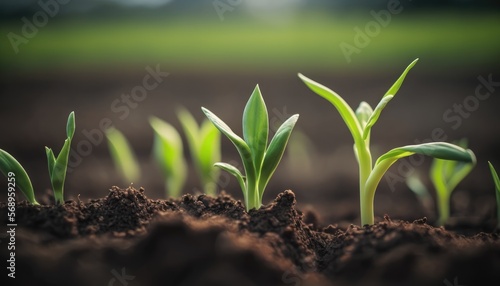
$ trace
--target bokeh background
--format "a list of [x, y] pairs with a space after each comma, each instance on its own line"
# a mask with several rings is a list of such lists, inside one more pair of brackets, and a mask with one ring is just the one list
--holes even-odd
[[[264, 203], [268, 202], [286, 188], [296, 192], [299, 207], [315, 209], [330, 223], [339, 218], [356, 220], [358, 195], [357, 167], [352, 150], [352, 138], [337, 112], [330, 104], [307, 89], [297, 76], [299, 72], [335, 90], [355, 109], [362, 99], [374, 106], [410, 62], [416, 58], [421, 59], [408, 76], [397, 96], [389, 105], [372, 131], [372, 142], [374, 157], [394, 147], [432, 139], [436, 131], [448, 142], [467, 137], [470, 147], [477, 155], [478, 165], [459, 186], [452, 198], [452, 216], [493, 217], [495, 199], [487, 159], [500, 167], [499, 143], [500, 71], [500, 6], [497, 1], [448, 0], [444, 1], [347, 1], [263, 0], [219, 1], [171, 0], [15, 1], [7, 0], [0, 3], [0, 147], [18, 158], [31, 176], [38, 198], [50, 188], [44, 146], [59, 150], [65, 138], [65, 122], [70, 111], [75, 111], [77, 128], [66, 186], [66, 197], [86, 199], [104, 197], [112, 185], [128, 186], [115, 169], [100, 128], [101, 120], [108, 120], [128, 138], [140, 161], [141, 179], [132, 183], [136, 187], [144, 187], [150, 198], [165, 198], [162, 175], [151, 157], [153, 132], [148, 123], [149, 116], [156, 115], [181, 129], [175, 111], [180, 105], [188, 108], [200, 122], [203, 118], [200, 107], [207, 107], [227, 122], [237, 133], [241, 134], [241, 115], [246, 102], [256, 84], [260, 85], [272, 122], [280, 122], [296, 112], [301, 115], [289, 147], [264, 196]], [[433, 217], [433, 209], [424, 209], [402, 179], [390, 183], [383, 179], [376, 194], [376, 215], [388, 213], [397, 218]], [[139, 100], [123, 100], [142, 84], [149, 70], [160, 70], [159, 84]], [[426, 175], [431, 159], [418, 166], [394, 165], [390, 172], [401, 179], [407, 174], [418, 174], [435, 195]], [[220, 187], [240, 200], [242, 196], [235, 180], [225, 175], [219, 182]], [[222, 149], [224, 161], [240, 161], [232, 144], [223, 137]], [[200, 189], [192, 167], [184, 193], [195, 193]], [[490, 93], [489, 98], [478, 96], [477, 89], [485, 80], [491, 83], [479, 93]], [[82, 153], [77, 150], [78, 143], [89, 147]], [[0, 184], [6, 186], [6, 179], [1, 177]]]

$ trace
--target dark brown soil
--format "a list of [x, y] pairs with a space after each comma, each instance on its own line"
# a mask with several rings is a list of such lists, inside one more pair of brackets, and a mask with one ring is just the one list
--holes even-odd
[[[466, 235], [458, 229], [435, 228], [427, 223], [425, 218], [411, 222], [392, 220], [387, 216], [372, 226], [355, 226], [323, 225], [318, 215], [312, 211], [302, 212], [295, 208], [296, 198], [292, 191], [281, 192], [271, 204], [247, 213], [241, 202], [224, 193], [217, 197], [185, 195], [177, 200], [152, 200], [147, 198], [144, 189], [136, 190], [132, 188], [124, 190], [114, 187], [105, 198], [85, 202], [71, 200], [60, 206], [50, 205], [32, 206], [22, 202], [17, 205], [16, 216], [18, 226], [16, 230], [16, 279], [10, 279], [3, 273], [1, 285], [239, 285], [469, 285], [492, 285], [500, 280], [500, 237], [496, 232], [473, 231], [469, 224]], [[8, 257], [6, 239], [2, 238], [1, 257]], [[6, 219], [6, 203], [0, 203], [0, 215]]]

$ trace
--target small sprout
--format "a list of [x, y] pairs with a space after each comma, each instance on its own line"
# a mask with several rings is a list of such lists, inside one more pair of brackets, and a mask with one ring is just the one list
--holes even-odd
[[[430, 171], [430, 177], [436, 191], [436, 197], [437, 197], [439, 217], [437, 223], [439, 225], [444, 225], [447, 221], [450, 215], [450, 200], [451, 194], [458, 184], [469, 174], [476, 164], [475, 159], [471, 162], [462, 162], [438, 159], [434, 159]], [[466, 149], [467, 143], [464, 139], [456, 144]]]
[[190, 112], [182, 108], [178, 110], [178, 117], [180, 121], [187, 140], [193, 164], [195, 167], [205, 194], [216, 195], [216, 183], [219, 177], [220, 169], [212, 167], [215, 163], [221, 160], [220, 141], [220, 133], [216, 127], [206, 118], [199, 127], [195, 119]]
[[48, 163], [48, 167], [50, 179], [52, 186], [54, 194], [56, 204], [60, 204], [64, 203], [64, 198], [63, 193], [64, 189], [64, 185], [66, 177], [67, 167], [70, 149], [71, 142], [75, 132], [75, 117], [74, 112], [71, 112], [68, 118], [67, 123], [66, 129], [67, 137], [61, 150], [59, 154], [56, 158], [51, 148], [45, 147]]
[[449, 143], [439, 142], [434, 142], [415, 145], [409, 145], [393, 149], [379, 157], [373, 166], [370, 145], [370, 137], [371, 129], [378, 119], [382, 111], [388, 103], [396, 94], [410, 69], [415, 65], [418, 59], [416, 59], [406, 68], [402, 74], [382, 98], [374, 110], [367, 102], [362, 102], [355, 113], [342, 97], [328, 88], [308, 78], [301, 74], [298, 75], [310, 89], [327, 100], [337, 109], [348, 128], [354, 140], [354, 151], [359, 167], [360, 189], [360, 201], [361, 223], [362, 225], [374, 223], [374, 213], [373, 208], [375, 191], [381, 179], [390, 166], [399, 159], [405, 157], [415, 154], [420, 154], [447, 160], [454, 160], [466, 162], [475, 162], [475, 155], [470, 151]]
[[184, 158], [182, 141], [180, 136], [176, 129], [166, 122], [156, 117], [151, 117], [149, 121], [155, 133], [154, 139], [153, 154], [162, 171], [166, 181], [166, 187], [168, 194], [172, 197], [179, 197], [186, 181], [187, 173], [187, 165]]
[[31, 181], [27, 173], [20, 163], [12, 156], [4, 150], [0, 149], [0, 172], [8, 178], [15, 177], [15, 185], [19, 188], [26, 198], [30, 203], [35, 205], [39, 205], [34, 195], [34, 192]]
[[244, 109], [243, 118], [243, 139], [235, 134], [227, 124], [206, 108], [202, 107], [202, 110], [210, 121], [234, 144], [239, 153], [243, 163], [245, 174], [244, 176], [235, 166], [225, 163], [217, 163], [214, 165], [234, 175], [239, 183], [243, 193], [246, 210], [257, 209], [261, 208], [263, 193], [272, 175], [276, 169], [281, 159], [286, 147], [289, 138], [298, 118], [298, 114], [293, 115], [282, 124], [276, 132], [268, 147], [269, 121], [266, 106], [262, 96], [258, 84], [254, 90]]
[[498, 175], [494, 167], [491, 162], [488, 161], [489, 166], [493, 179], [495, 187], [496, 202], [497, 208], [497, 229], [500, 229], [500, 180]]
[[129, 183], [138, 181], [141, 175], [138, 161], [127, 139], [117, 128], [111, 127], [106, 130], [105, 135], [106, 135], [111, 156], [114, 162], [116, 168], [124, 179]]

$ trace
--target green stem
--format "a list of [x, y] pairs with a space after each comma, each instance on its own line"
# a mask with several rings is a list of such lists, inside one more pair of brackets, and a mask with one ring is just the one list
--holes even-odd
[[255, 176], [252, 174], [249, 176], [247, 176], [247, 194], [246, 198], [247, 202], [245, 203], [247, 212], [252, 209], [258, 209], [260, 206], [258, 202], [259, 195], [257, 187], [258, 186], [258, 182], [256, 182]]
[[442, 226], [448, 221], [450, 214], [450, 194], [444, 190], [444, 191], [439, 193], [441, 194], [437, 196], [438, 203], [439, 209], [438, 208], [439, 216], [437, 223], [438, 225]]
[[387, 159], [378, 163], [374, 168], [366, 182], [364, 193], [364, 199], [362, 202], [362, 209], [364, 208], [366, 212], [362, 213], [361, 221], [362, 225], [367, 224], [374, 224], [374, 214], [373, 209], [374, 201], [374, 197], [376, 189], [381, 179], [389, 168], [397, 159]]
[[368, 223], [373, 225], [373, 198], [370, 199], [366, 192], [366, 184], [369, 177], [372, 171], [372, 159], [369, 147], [365, 142], [359, 142], [359, 141], [355, 143], [355, 147], [357, 152], [357, 156], [359, 168], [360, 200], [360, 204], [361, 224], [363, 225]]
[[61, 192], [54, 192], [55, 203], [58, 204], [64, 204], [63, 194], [62, 190]]

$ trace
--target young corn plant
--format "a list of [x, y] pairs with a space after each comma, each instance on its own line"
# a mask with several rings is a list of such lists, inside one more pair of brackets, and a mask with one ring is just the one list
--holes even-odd
[[[450, 198], [453, 191], [460, 182], [469, 174], [476, 164], [475, 159], [471, 162], [461, 162], [449, 160], [444, 160], [435, 158], [432, 163], [430, 170], [430, 177], [436, 191], [437, 205], [439, 216], [437, 223], [439, 225], [444, 225], [450, 217]], [[465, 138], [456, 144], [466, 149], [467, 145]]]
[[105, 133], [108, 142], [108, 146], [112, 158], [116, 168], [123, 178], [129, 183], [138, 181], [141, 175], [139, 167], [139, 163], [126, 137], [117, 129], [113, 127], [107, 129]]
[[238, 151], [243, 163], [245, 175], [242, 174], [239, 169], [232, 165], [220, 162], [214, 165], [235, 176], [243, 192], [246, 210], [257, 209], [261, 208], [263, 194], [268, 183], [272, 175], [276, 169], [281, 159], [284, 152], [291, 133], [300, 115], [296, 114], [287, 119], [278, 129], [268, 146], [269, 122], [267, 109], [258, 85], [257, 84], [244, 109], [242, 122], [243, 132], [243, 138], [235, 134], [227, 124], [206, 108], [202, 107], [202, 110], [210, 121], [233, 143]]
[[56, 158], [51, 148], [45, 147], [48, 163], [48, 167], [50, 179], [52, 186], [54, 194], [56, 204], [60, 204], [64, 203], [64, 195], [63, 195], [65, 179], [66, 179], [67, 167], [70, 149], [71, 142], [75, 132], [75, 117], [74, 112], [71, 112], [68, 118], [66, 128], [67, 139], [64, 142], [64, 144], [58, 156]]
[[[20, 163], [11, 155], [7, 152], [1, 149], [0, 150], [0, 171], [9, 181], [9, 188], [13, 184], [12, 188], [17, 186], [23, 194], [30, 203], [34, 205], [39, 205], [34, 195], [34, 190], [30, 179], [27, 173]], [[10, 178], [15, 178], [14, 180]], [[10, 183], [13, 181], [14, 183]]]
[[154, 137], [153, 154], [164, 175], [166, 182], [165, 184], [167, 192], [170, 196], [175, 198], [180, 196], [186, 180], [187, 170], [187, 165], [184, 158], [182, 141], [180, 135], [174, 127], [166, 122], [156, 117], [151, 117], [149, 121], [154, 131], [155, 136]]
[[303, 82], [314, 92], [328, 101], [337, 109], [348, 128], [354, 140], [354, 151], [359, 167], [360, 202], [361, 224], [374, 224], [374, 212], [373, 208], [375, 191], [381, 179], [391, 165], [395, 163], [398, 159], [415, 154], [420, 154], [447, 160], [454, 160], [466, 162], [475, 162], [475, 157], [473, 152], [452, 144], [443, 142], [434, 142], [415, 145], [411, 145], [395, 148], [380, 156], [373, 165], [370, 147], [370, 137], [371, 129], [378, 119], [382, 111], [388, 103], [396, 94], [410, 69], [415, 65], [418, 60], [417, 58], [406, 68], [402, 74], [386, 93], [378, 104], [374, 110], [367, 102], [361, 102], [355, 113], [353, 110], [342, 97], [330, 89], [314, 81], [299, 73], [298, 75]]
[[192, 162], [195, 167], [201, 184], [203, 189], [204, 193], [211, 195], [216, 195], [216, 183], [220, 174], [220, 168], [213, 168], [213, 165], [217, 162], [221, 160], [220, 133], [216, 127], [206, 118], [199, 127], [197, 122], [190, 112], [183, 108], [179, 109], [177, 114], [182, 126], [189, 148]]
[[491, 162], [488, 161], [489, 166], [493, 179], [495, 187], [496, 202], [497, 208], [497, 229], [500, 229], [500, 180], [498, 175], [494, 167]]

